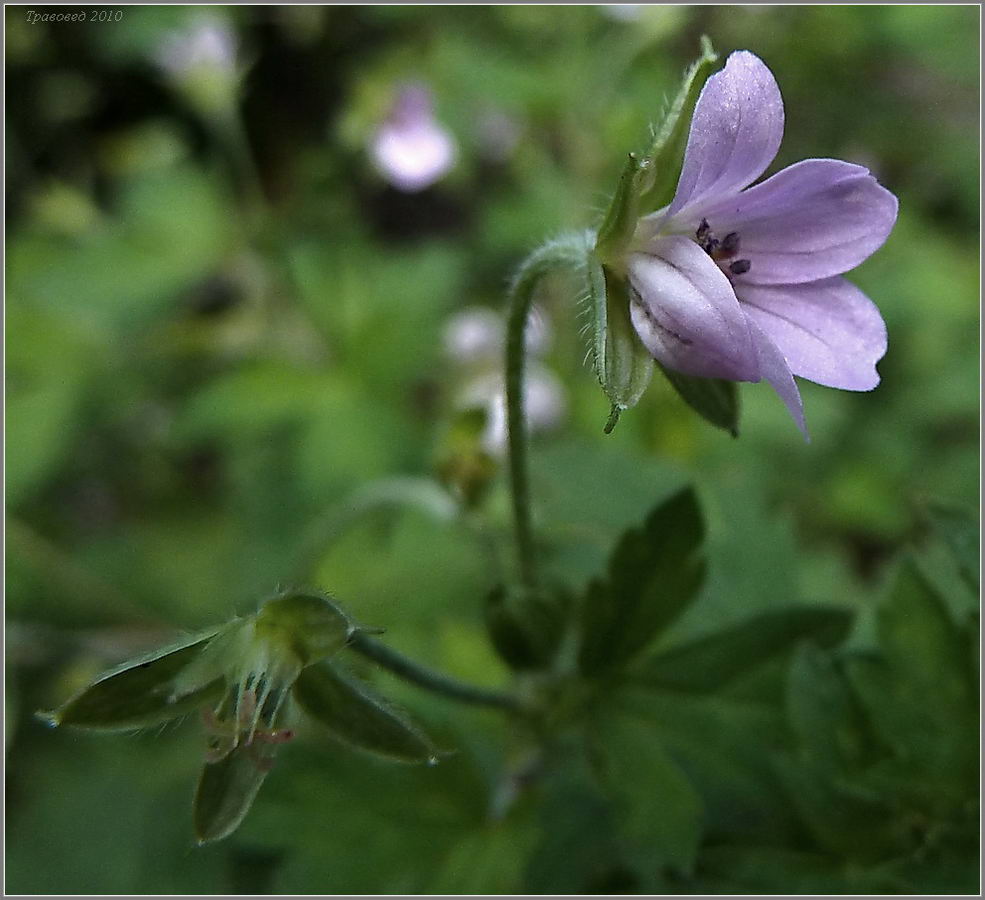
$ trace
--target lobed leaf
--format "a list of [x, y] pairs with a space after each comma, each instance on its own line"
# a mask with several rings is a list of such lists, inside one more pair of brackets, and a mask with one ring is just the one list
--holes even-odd
[[935, 531], [939, 534], [954, 556], [961, 574], [970, 587], [977, 592], [980, 580], [980, 525], [972, 509], [937, 501], [927, 504], [926, 513]]
[[846, 636], [852, 625], [853, 615], [849, 610], [835, 607], [795, 607], [760, 614], [736, 625], [713, 634], [661, 652], [647, 660], [634, 675], [634, 680], [654, 687], [701, 693], [714, 692], [774, 657], [791, 650], [802, 640], [810, 639], [823, 646], [835, 645]]
[[804, 642], [797, 647], [788, 674], [785, 699], [787, 719], [799, 745], [800, 757], [820, 771], [834, 774], [858, 768], [865, 760], [868, 743], [864, 718], [844, 675], [833, 657], [814, 644]]
[[641, 875], [658, 867], [668, 867], [676, 872], [688, 873], [693, 869], [703, 831], [703, 807], [700, 795], [686, 774], [663, 747], [652, 724], [624, 716], [606, 716], [597, 726], [597, 756], [606, 793], [613, 799], [619, 831], [630, 844], [633, 858], [641, 862]]
[[703, 557], [704, 523], [693, 488], [686, 488], [662, 503], [651, 512], [641, 529], [631, 529], [622, 536], [610, 558], [607, 578], [592, 582], [583, 601], [582, 620], [583, 639], [579, 654], [579, 667], [585, 674], [596, 674], [625, 665], [681, 614], [696, 596], [705, 575], [705, 562]]

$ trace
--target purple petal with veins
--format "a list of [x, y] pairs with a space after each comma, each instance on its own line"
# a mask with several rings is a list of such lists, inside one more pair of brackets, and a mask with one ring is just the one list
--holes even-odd
[[739, 300], [748, 317], [760, 327], [784, 355], [793, 374], [830, 387], [856, 391], [872, 390], [880, 381], [874, 364], [883, 357], [887, 348], [887, 331], [878, 309], [861, 290], [840, 276], [805, 284], [789, 285], [763, 285], [743, 284], [736, 289]]
[[628, 275], [631, 291], [631, 319], [638, 334], [651, 354], [664, 365], [687, 374], [736, 380], [758, 380], [758, 368], [746, 318], [728, 280], [719, 268], [695, 243], [683, 237], [669, 236], [656, 241], [649, 253], [632, 255], [628, 262]]
[[677, 192], [669, 208], [670, 216], [706, 200], [737, 193], [759, 177], [774, 159], [782, 140], [784, 117], [782, 98], [772, 73], [755, 55], [745, 50], [730, 55], [722, 71], [708, 79], [696, 103]]
[[812, 281], [843, 273], [857, 266], [884, 243], [896, 221], [898, 203], [894, 195], [878, 184], [865, 168], [837, 160], [811, 159], [794, 164], [761, 183], [731, 198], [704, 208], [701, 214], [723, 232], [741, 233], [742, 254], [752, 261], [748, 280], [763, 284], [786, 284]]

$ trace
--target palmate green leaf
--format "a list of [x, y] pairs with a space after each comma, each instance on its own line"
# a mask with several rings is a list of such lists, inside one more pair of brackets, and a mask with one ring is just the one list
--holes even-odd
[[847, 680], [831, 655], [812, 643], [802, 643], [796, 650], [789, 669], [785, 701], [788, 722], [797, 740], [800, 758], [820, 770], [834, 774], [858, 768], [865, 760], [868, 741], [861, 710], [852, 694]]
[[102, 730], [123, 730], [159, 724], [197, 710], [222, 695], [223, 681], [217, 678], [171, 702], [175, 680], [185, 668], [197, 660], [218, 629], [213, 629], [186, 638], [167, 647], [158, 649], [123, 663], [109, 671], [53, 712], [40, 714], [54, 725], [63, 725]]
[[828, 853], [812, 852], [768, 846], [724, 846], [705, 849], [701, 856], [701, 877], [689, 884], [690, 892], [701, 894], [774, 894], [786, 896], [804, 894], [867, 894], [898, 893], [906, 890], [906, 884], [885, 867], [868, 868], [847, 864]]
[[940, 535], [951, 551], [958, 565], [961, 575], [976, 592], [979, 586], [980, 550], [980, 524], [972, 509], [935, 501], [927, 505], [926, 512], [935, 531]]
[[702, 693], [714, 692], [780, 654], [788, 652], [804, 639], [811, 639], [825, 647], [837, 643], [847, 635], [853, 620], [852, 612], [838, 607], [801, 607], [763, 613], [716, 633], [664, 651], [646, 660], [634, 674], [634, 681], [654, 687]]
[[821, 848], [831, 853], [856, 861], [872, 863], [893, 858], [916, 849], [913, 828], [900, 813], [895, 798], [883, 795], [855, 782], [831, 777], [824, 768], [781, 756], [775, 763], [792, 803], [799, 813], [803, 822]]
[[322, 661], [303, 670], [293, 688], [294, 699], [305, 712], [329, 730], [333, 736], [352, 748], [400, 762], [434, 764], [437, 760], [437, 751], [425, 734], [367, 685], [342, 670], [337, 664]]
[[877, 626], [880, 646], [893, 668], [935, 696], [938, 704], [962, 704], [970, 699], [972, 688], [966, 654], [966, 645], [944, 602], [912, 561], [908, 559], [902, 564], [892, 591], [877, 611]]
[[580, 670], [587, 674], [596, 674], [625, 665], [683, 612], [697, 594], [706, 571], [703, 554], [704, 524], [694, 490], [687, 488], [666, 500], [650, 513], [641, 529], [631, 529], [624, 534], [610, 557], [607, 577], [591, 583], [583, 602], [582, 621], [583, 638], [579, 656]]
[[606, 792], [612, 798], [619, 832], [630, 846], [629, 855], [645, 885], [662, 869], [667, 868], [679, 873], [689, 873], [693, 868], [703, 830], [703, 811], [701, 797], [689, 778], [660, 742], [658, 730], [653, 724], [623, 715], [610, 715], [595, 723], [596, 751]]
[[481, 827], [471, 829], [461, 836], [450, 850], [439, 872], [429, 885], [426, 893], [454, 895], [495, 894], [512, 894], [520, 892], [524, 859], [532, 848], [536, 834], [529, 820], [513, 818], [509, 820], [486, 823]]
[[624, 687], [607, 704], [619, 708], [620, 715], [632, 716], [649, 726], [652, 735], [687, 775], [700, 796], [705, 813], [705, 840], [714, 843], [734, 841], [781, 844], [788, 839], [797, 822], [773, 768], [774, 748], [782, 744], [785, 736], [783, 718], [773, 705], [711, 694], [699, 695]]
[[244, 819], [267, 775], [272, 761], [272, 748], [259, 749], [259, 744], [239, 744], [219, 761], [205, 764], [197, 787], [193, 808], [193, 820], [196, 837], [200, 844], [220, 840], [235, 831]]
[[884, 788], [907, 798], [930, 815], [953, 816], [977, 792], [978, 774], [977, 754], [979, 713], [977, 695], [977, 679], [968, 656], [968, 637], [952, 620], [943, 602], [912, 561], [907, 559], [900, 568], [897, 578], [876, 614], [880, 655], [856, 655], [846, 660], [845, 669], [853, 689], [875, 731], [875, 735], [891, 756], [872, 775], [873, 779], [897, 786]]
[[738, 437], [738, 426], [740, 410], [738, 388], [735, 382], [720, 379], [696, 377], [673, 371], [657, 363], [660, 370], [683, 401], [711, 424], [728, 432], [734, 437]]
[[602, 791], [584, 759], [569, 759], [552, 766], [542, 787], [542, 801], [539, 805], [540, 838], [527, 861], [523, 892], [535, 894], [577, 894], [595, 892], [607, 893], [612, 881], [626, 870], [617, 832], [617, 823], [610, 801]]

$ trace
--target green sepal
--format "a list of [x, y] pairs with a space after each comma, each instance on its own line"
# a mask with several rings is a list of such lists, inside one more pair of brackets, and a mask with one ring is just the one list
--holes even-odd
[[640, 161], [641, 171], [646, 172], [648, 183], [636, 201], [639, 214], [645, 214], [664, 207], [672, 200], [681, 169], [693, 112], [700, 92], [718, 58], [707, 36], [702, 36], [700, 41], [701, 55], [685, 72], [679, 91], [664, 116], [647, 152]]
[[531, 590], [513, 589], [497, 586], [488, 595], [485, 605], [485, 620], [492, 644], [501, 658], [513, 669], [528, 670], [548, 667], [555, 656], [565, 629], [567, 615], [571, 599], [559, 589], [554, 590], [538, 589]]
[[822, 646], [831, 646], [840, 642], [847, 636], [854, 618], [849, 610], [836, 607], [794, 607], [760, 614], [725, 629], [661, 652], [647, 660], [634, 675], [634, 681], [650, 686], [679, 691], [713, 693], [769, 660], [793, 649], [803, 640], [811, 640]]
[[196, 838], [200, 844], [223, 839], [238, 828], [252, 805], [272, 763], [272, 749], [253, 744], [239, 744], [219, 761], [205, 764], [201, 773], [193, 803], [193, 821]]
[[605, 428], [606, 433], [611, 432], [621, 411], [635, 406], [646, 389], [652, 374], [654, 362], [633, 328], [629, 313], [629, 293], [627, 283], [608, 268], [603, 267], [597, 255], [588, 252], [585, 267], [592, 357], [596, 375], [611, 405], [610, 419]]
[[635, 232], [639, 216], [639, 200], [644, 172], [640, 159], [636, 154], [630, 153], [619, 179], [617, 187], [598, 232], [594, 249], [599, 259], [607, 264], [617, 263], [623, 258]]
[[185, 669], [198, 659], [218, 630], [213, 629], [190, 636], [172, 644], [127, 661], [107, 672], [56, 710], [37, 714], [51, 724], [102, 730], [122, 730], [157, 725], [195, 711], [221, 696], [224, 682], [216, 678], [181, 696], [175, 697], [174, 682]]
[[670, 497], [651, 512], [641, 528], [625, 532], [611, 554], [606, 578], [595, 580], [590, 584], [582, 605], [582, 644], [579, 654], [579, 668], [585, 674], [594, 675], [626, 665], [683, 612], [697, 595], [705, 574], [703, 518], [693, 489], [687, 488]]
[[293, 687], [294, 700], [307, 714], [329, 730], [335, 738], [352, 748], [400, 762], [435, 764], [439, 754], [425, 734], [367, 685], [328, 661], [322, 661], [304, 669]]
[[728, 432], [734, 437], [738, 437], [739, 405], [738, 389], [735, 382], [719, 379], [691, 376], [671, 370], [657, 363], [661, 371], [684, 402], [711, 424]]

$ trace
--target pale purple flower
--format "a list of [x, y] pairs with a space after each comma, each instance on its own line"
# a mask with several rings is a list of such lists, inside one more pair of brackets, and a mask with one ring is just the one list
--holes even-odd
[[422, 85], [409, 85], [401, 91], [387, 119], [373, 137], [370, 149], [376, 167], [385, 178], [399, 190], [410, 193], [421, 191], [440, 179], [453, 165], [456, 154], [456, 146], [452, 136], [434, 119], [431, 92]]
[[756, 382], [765, 379], [773, 386], [806, 436], [802, 402], [793, 375], [845, 390], [869, 391], [880, 382], [874, 365], [887, 351], [886, 327], [874, 303], [841, 275], [857, 266], [885, 242], [896, 220], [898, 200], [863, 167], [838, 160], [808, 158], [749, 188], [775, 158], [784, 128], [783, 104], [775, 79], [763, 62], [749, 51], [731, 53], [723, 70], [709, 78], [697, 101], [676, 193], [669, 206], [640, 220], [626, 264], [633, 325], [648, 351], [665, 367], [690, 375]]

